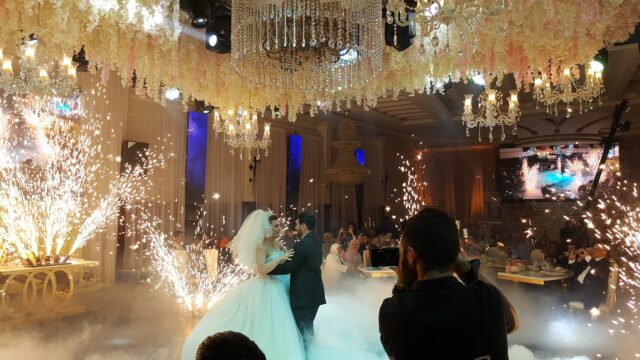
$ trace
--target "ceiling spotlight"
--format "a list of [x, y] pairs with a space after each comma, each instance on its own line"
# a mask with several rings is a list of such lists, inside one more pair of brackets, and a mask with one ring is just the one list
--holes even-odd
[[192, 21], [191, 23], [194, 28], [202, 28], [206, 27], [212, 15], [211, 10], [211, 2], [208, 0], [192, 0], [191, 8], [192, 16]]
[[626, 121], [620, 125], [620, 131], [625, 133], [629, 131], [631, 128], [631, 122], [627, 120], [628, 121]]
[[192, 26], [196, 28], [202, 28], [206, 26], [208, 22], [208, 19], [203, 17], [198, 17], [200, 18], [194, 18], [192, 21]]
[[472, 77], [472, 80], [475, 84], [483, 86], [485, 85], [485, 81], [483, 76], [481, 74], [477, 74]]
[[29, 45], [37, 45], [38, 43], [38, 36], [33, 33], [32, 32], [29, 36], [29, 40], [27, 41]]
[[229, 53], [231, 50], [231, 22], [230, 15], [225, 14], [216, 17], [206, 28], [205, 35], [205, 43], [208, 50], [220, 53]]
[[177, 100], [180, 96], [181, 94], [179, 90], [175, 88], [170, 88], [166, 90], [164, 95], [166, 99], [172, 101]]
[[208, 37], [207, 42], [208, 46], [214, 49], [218, 42], [218, 38], [217, 34], [212, 34]]
[[201, 100], [195, 100], [195, 110], [196, 112], [200, 112], [204, 114], [208, 114], [212, 112], [213, 108], [210, 104], [208, 105], [205, 104], [205, 101]]

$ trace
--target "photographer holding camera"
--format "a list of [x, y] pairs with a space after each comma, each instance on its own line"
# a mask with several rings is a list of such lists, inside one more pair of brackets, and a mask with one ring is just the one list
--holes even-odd
[[[460, 245], [454, 220], [443, 211], [432, 208], [425, 208], [405, 222], [400, 243], [400, 262], [398, 272], [398, 282], [394, 288], [392, 297], [384, 300], [379, 313], [379, 326], [383, 347], [391, 359], [399, 360], [408, 359], [489, 359], [493, 360], [508, 359], [507, 344], [507, 334], [517, 329], [519, 320], [513, 307], [496, 287], [478, 278], [479, 261], [469, 263], [460, 256]], [[454, 277], [454, 272], [462, 282]]]

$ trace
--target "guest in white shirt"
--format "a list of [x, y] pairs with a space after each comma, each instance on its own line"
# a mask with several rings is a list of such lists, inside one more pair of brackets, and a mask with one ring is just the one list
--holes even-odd
[[341, 259], [344, 251], [339, 243], [335, 243], [330, 247], [330, 251], [325, 260], [322, 270], [322, 280], [326, 291], [329, 292], [336, 289], [343, 274], [347, 271], [348, 267]]

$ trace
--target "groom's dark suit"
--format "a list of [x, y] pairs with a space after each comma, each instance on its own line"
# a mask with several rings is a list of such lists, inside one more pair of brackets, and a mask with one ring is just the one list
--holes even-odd
[[319, 306], [326, 303], [324, 289], [321, 276], [322, 253], [322, 242], [316, 238], [315, 233], [309, 232], [295, 245], [293, 249], [295, 253], [291, 260], [277, 266], [269, 275], [276, 275], [291, 274], [290, 289], [290, 300], [293, 314], [299, 329], [304, 338], [314, 335], [313, 324]]

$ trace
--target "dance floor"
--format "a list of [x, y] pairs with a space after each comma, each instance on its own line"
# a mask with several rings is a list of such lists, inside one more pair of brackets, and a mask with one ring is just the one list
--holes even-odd
[[[172, 299], [145, 286], [120, 284], [78, 296], [89, 308], [87, 314], [0, 333], [0, 359], [15, 359], [46, 358], [50, 360], [87, 359], [175, 359], [180, 349], [182, 340], [196, 320], [182, 314]], [[505, 286], [505, 293], [515, 305], [521, 317], [522, 328], [509, 338], [511, 358], [519, 360], [548, 359], [596, 359], [633, 358], [635, 354], [632, 348], [639, 332], [620, 333], [621, 328], [610, 321], [617, 318], [593, 320], [585, 313], [572, 313], [558, 304], [558, 299], [553, 295], [526, 288]], [[391, 284], [385, 279], [368, 279], [350, 288], [350, 294], [331, 295], [326, 306], [321, 307], [316, 323], [317, 342], [311, 351], [311, 359], [334, 359], [367, 360], [386, 359], [380, 344], [377, 329], [377, 310], [382, 299], [390, 293]]]

